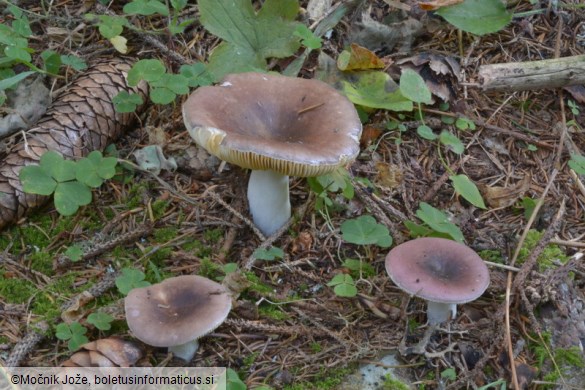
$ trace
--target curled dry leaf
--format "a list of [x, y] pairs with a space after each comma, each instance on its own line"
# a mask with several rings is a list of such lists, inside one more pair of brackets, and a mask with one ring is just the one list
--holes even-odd
[[512, 205], [521, 198], [522, 198], [530, 186], [533, 177], [528, 172], [521, 181], [514, 185], [506, 187], [500, 187], [496, 186], [492, 187], [483, 187], [482, 190], [483, 196], [490, 207], [497, 208], [507, 207]]
[[110, 143], [119, 137], [125, 127], [131, 124], [136, 116], [132, 113], [119, 114], [115, 110], [111, 99], [122, 91], [141, 94], [144, 101], [147, 93], [146, 83], [142, 83], [134, 88], [127, 87], [126, 76], [132, 64], [122, 59], [113, 59], [105, 63], [98, 63], [90, 68], [57, 96], [44, 115], [34, 128], [27, 131], [25, 137], [8, 152], [0, 166], [0, 228], [20, 218], [28, 211], [44, 203], [48, 197], [24, 193], [18, 174], [23, 166], [37, 164], [43, 154], [50, 150], [60, 152], [65, 158], [81, 158], [96, 150], [101, 151]]
[[291, 251], [294, 254], [299, 253], [303, 253], [311, 249], [313, 242], [313, 238], [310, 233], [306, 231], [302, 231], [293, 241]]
[[443, 7], [455, 5], [463, 2], [465, 0], [430, 0], [432, 1], [419, 2], [419, 4], [420, 8], [426, 11], [433, 11]]

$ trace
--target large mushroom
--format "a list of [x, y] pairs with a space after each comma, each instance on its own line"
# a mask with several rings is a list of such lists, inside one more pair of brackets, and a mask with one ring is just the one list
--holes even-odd
[[481, 296], [490, 283], [489, 270], [481, 258], [471, 249], [464, 245], [448, 239], [427, 237], [414, 239], [397, 246], [390, 251], [386, 257], [386, 269], [393, 282], [400, 288], [410, 294], [427, 300], [427, 315], [428, 323], [432, 325], [446, 321], [456, 316], [456, 305], [472, 301]]
[[226, 318], [231, 308], [232, 300], [226, 289], [222, 285], [203, 277], [195, 275], [186, 275], [167, 279], [160, 283], [146, 287], [133, 289], [125, 299], [125, 311], [128, 325], [134, 336], [145, 343], [157, 347], [166, 347], [176, 356], [188, 362], [192, 359], [198, 347], [198, 339], [217, 328]]
[[359, 140], [362, 127], [354, 106], [347, 98], [325, 83], [319, 81], [252, 72], [226, 76], [218, 86], [208, 86], [197, 89], [183, 105], [183, 116], [186, 127], [194, 141], [212, 154], [230, 163], [252, 170], [248, 186], [248, 202], [254, 222], [265, 235], [272, 235], [292, 216], [289, 195], [289, 176], [317, 176], [329, 173], [355, 159], [359, 151]]

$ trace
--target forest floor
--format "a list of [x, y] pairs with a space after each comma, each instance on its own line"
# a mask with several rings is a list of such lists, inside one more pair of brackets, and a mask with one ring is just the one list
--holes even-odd
[[[585, 382], [583, 344], [585, 340], [585, 267], [582, 260], [585, 232], [585, 188], [583, 179], [567, 166], [571, 154], [585, 152], [585, 92], [580, 88], [486, 93], [478, 87], [478, 70], [481, 65], [538, 60], [585, 53], [585, 10], [580, 1], [507, 1], [512, 12], [541, 11], [512, 20], [502, 31], [479, 37], [459, 31], [439, 17], [420, 10], [416, 2], [403, 0], [404, 12], [388, 5], [401, 2], [372, 0], [351, 8], [324, 41], [322, 51], [335, 59], [356, 36], [391, 68], [401, 59], [432, 52], [436, 57], [423, 63], [421, 74], [432, 77], [431, 64], [459, 63], [461, 73], [436, 78], [449, 92], [449, 105], [424, 105], [425, 123], [438, 133], [445, 128], [461, 140], [466, 150], [460, 154], [416, 134], [419, 122], [413, 114], [370, 109], [364, 126], [361, 154], [348, 168], [355, 194], [351, 200], [337, 193], [324, 193], [333, 204], [329, 209], [315, 207], [319, 199], [302, 177], [290, 179], [294, 219], [285, 231], [264, 241], [241, 216], [248, 216], [246, 201], [247, 171], [221, 162], [195, 148], [182, 122], [181, 105], [186, 95], [167, 105], [151, 104], [115, 144], [118, 157], [133, 161], [132, 152], [147, 145], [160, 145], [166, 156], [175, 158], [180, 168], [155, 175], [125, 168], [93, 193], [93, 201], [71, 217], [60, 216], [50, 204], [25, 216], [0, 232], [0, 362], [14, 361], [23, 366], [57, 366], [72, 355], [66, 342], [56, 338], [55, 327], [65, 319], [87, 327], [86, 338], [91, 341], [112, 336], [133, 340], [124, 319], [123, 296], [113, 283], [122, 268], [140, 269], [151, 284], [180, 274], [197, 274], [227, 283], [238, 295], [227, 321], [203, 339], [195, 357], [187, 366], [229, 366], [251, 389], [264, 385], [279, 389], [340, 388], [357, 365], [375, 362], [391, 350], [400, 358], [400, 375], [415, 389], [503, 388], [516, 380], [521, 388], [579, 389]], [[389, 229], [395, 246], [411, 238], [405, 220], [420, 224], [418, 211], [422, 202], [432, 205], [462, 230], [466, 244], [490, 262], [491, 285], [479, 299], [459, 307], [458, 316], [445, 328], [434, 331], [421, 352], [407, 348], [422, 340], [426, 327], [425, 303], [400, 291], [387, 276], [384, 260], [389, 248], [345, 243], [339, 228], [344, 221], [368, 214]], [[119, 55], [84, 17], [84, 13], [123, 15], [121, 1], [107, 8], [94, 1], [23, 2], [15, 2], [28, 13], [35, 38], [29, 43], [38, 52], [47, 49], [80, 56], [89, 64]], [[165, 18], [135, 16], [127, 18], [143, 32], [127, 30], [130, 59], [160, 58], [173, 73], [186, 61], [205, 60], [219, 41], [196, 21], [181, 34], [148, 34], [148, 29], [160, 28]], [[454, 173], [467, 175], [478, 186], [488, 206], [484, 210], [456, 195], [448, 177]], [[391, 15], [400, 15], [401, 20], [392, 25], [398, 35], [394, 43], [383, 46], [364, 32], [374, 21], [390, 24]], [[146, 355], [135, 365], [185, 365], [162, 349], [136, 342]], [[353, 297], [338, 296], [328, 284], [339, 272], [352, 276], [359, 293]], [[299, 76], [312, 79], [319, 70], [318, 49], [306, 59]], [[113, 317], [110, 330], [100, 330], [87, 320], [90, 313], [107, 313]], [[96, 255], [77, 262], [63, 261], [63, 253], [73, 245]], [[256, 249], [282, 248], [283, 256], [272, 260], [251, 260]], [[53, 90], [65, 88], [75, 72], [64, 78], [45, 79]], [[452, 118], [466, 117], [475, 123], [476, 130], [456, 128]], [[269, 61], [270, 70], [283, 71], [290, 59]], [[197, 4], [189, 4], [180, 15], [197, 19]], [[380, 378], [380, 388], [399, 388], [390, 379]], [[422, 22], [415, 34], [407, 27], [414, 19]], [[90, 299], [78, 298], [89, 291]], [[404, 126], [392, 129], [394, 122]]]

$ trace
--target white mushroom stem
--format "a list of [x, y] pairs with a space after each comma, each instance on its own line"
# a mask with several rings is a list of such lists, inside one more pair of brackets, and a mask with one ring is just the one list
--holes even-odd
[[291, 208], [289, 196], [289, 177], [273, 171], [265, 170], [253, 170], [250, 176], [247, 195], [251, 214], [254, 222], [263, 234], [268, 237], [273, 234], [286, 223], [291, 216]]
[[169, 352], [172, 352], [174, 356], [188, 362], [192, 360], [199, 347], [199, 344], [197, 339], [180, 345], [174, 346], [169, 347]]
[[444, 303], [427, 301], [427, 320], [430, 325], [438, 324], [454, 318], [456, 317], [457, 311], [456, 304]]

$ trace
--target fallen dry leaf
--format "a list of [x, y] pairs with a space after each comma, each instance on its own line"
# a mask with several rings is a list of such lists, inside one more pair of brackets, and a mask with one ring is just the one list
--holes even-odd
[[532, 179], [532, 175], [529, 173], [524, 176], [524, 178], [515, 185], [504, 187], [495, 186], [490, 188], [486, 186], [482, 188], [483, 195], [487, 203], [490, 207], [499, 208], [507, 207], [512, 205], [521, 198], [522, 198], [530, 186]]
[[345, 50], [340, 54], [337, 60], [337, 65], [339, 69], [343, 71], [356, 70], [383, 69], [386, 64], [371, 51], [354, 43], [352, 43], [349, 51]]

